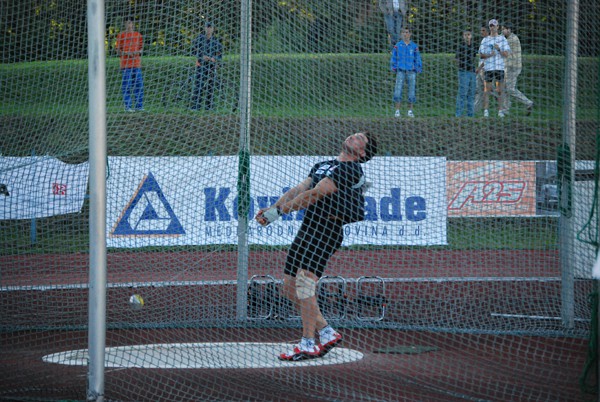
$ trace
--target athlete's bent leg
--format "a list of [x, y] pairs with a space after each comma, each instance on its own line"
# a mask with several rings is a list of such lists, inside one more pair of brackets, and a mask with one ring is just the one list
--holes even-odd
[[293, 304], [297, 306], [298, 300], [296, 294], [296, 278], [284, 273], [283, 287], [282, 292], [285, 297], [290, 300]]
[[321, 329], [328, 325], [321, 312], [317, 302], [316, 293], [316, 285], [319, 278], [314, 274], [305, 270], [299, 270], [296, 279], [296, 294], [300, 308], [300, 312], [302, 320], [303, 330], [303, 336], [307, 338], [313, 338], [317, 328]]

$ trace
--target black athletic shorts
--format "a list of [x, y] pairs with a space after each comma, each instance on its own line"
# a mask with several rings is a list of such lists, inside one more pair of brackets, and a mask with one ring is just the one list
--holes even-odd
[[492, 81], [503, 82], [504, 80], [504, 75], [505, 75], [503, 70], [493, 70], [489, 71], [485, 71], [485, 73], [484, 78], [485, 82], [494, 82]]
[[337, 219], [322, 218], [308, 219], [305, 218], [288, 252], [284, 272], [286, 274], [295, 277], [298, 269], [304, 269], [314, 274], [320, 278], [323, 274], [329, 259], [341, 246], [343, 239], [343, 224], [341, 220]]

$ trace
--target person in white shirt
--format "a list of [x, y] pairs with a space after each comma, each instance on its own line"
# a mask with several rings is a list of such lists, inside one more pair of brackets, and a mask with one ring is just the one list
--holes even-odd
[[495, 81], [498, 96], [498, 117], [505, 117], [505, 112], [503, 108], [503, 95], [505, 72], [505, 65], [504, 60], [510, 53], [510, 47], [505, 37], [498, 34], [499, 27], [498, 20], [491, 19], [488, 24], [490, 31], [490, 35], [482, 40], [479, 50], [480, 56], [484, 63], [484, 68], [485, 74], [484, 81], [484, 94], [483, 99], [484, 117], [489, 117], [489, 96], [493, 89], [493, 85]]
[[505, 108], [507, 112], [510, 108], [511, 104], [510, 98], [513, 97], [523, 104], [527, 106], [527, 115], [530, 115], [533, 107], [534, 102], [532, 101], [516, 88], [517, 81], [522, 69], [522, 53], [520, 41], [517, 35], [512, 32], [510, 24], [504, 23], [502, 27], [502, 32], [509, 44], [511, 51], [505, 61], [506, 72], [505, 81], [506, 94], [505, 101]]

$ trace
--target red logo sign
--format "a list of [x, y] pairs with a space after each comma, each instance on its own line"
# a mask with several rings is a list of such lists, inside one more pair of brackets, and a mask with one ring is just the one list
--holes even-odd
[[515, 204], [522, 200], [527, 184], [525, 181], [468, 181], [464, 183], [450, 203], [448, 209], [451, 210], [460, 210], [467, 204]]
[[52, 183], [52, 191], [53, 195], [66, 196], [67, 194], [67, 186], [66, 184], [58, 183]]
[[447, 161], [447, 182], [448, 216], [454, 217], [463, 216], [528, 216], [535, 215], [536, 210], [535, 197], [535, 161]]

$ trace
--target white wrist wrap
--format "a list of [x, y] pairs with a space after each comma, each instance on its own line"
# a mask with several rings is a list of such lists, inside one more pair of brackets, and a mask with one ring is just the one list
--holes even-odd
[[271, 223], [279, 219], [281, 215], [280, 211], [278, 208], [272, 207], [267, 210], [263, 213], [263, 217], [267, 219], [268, 223]]

